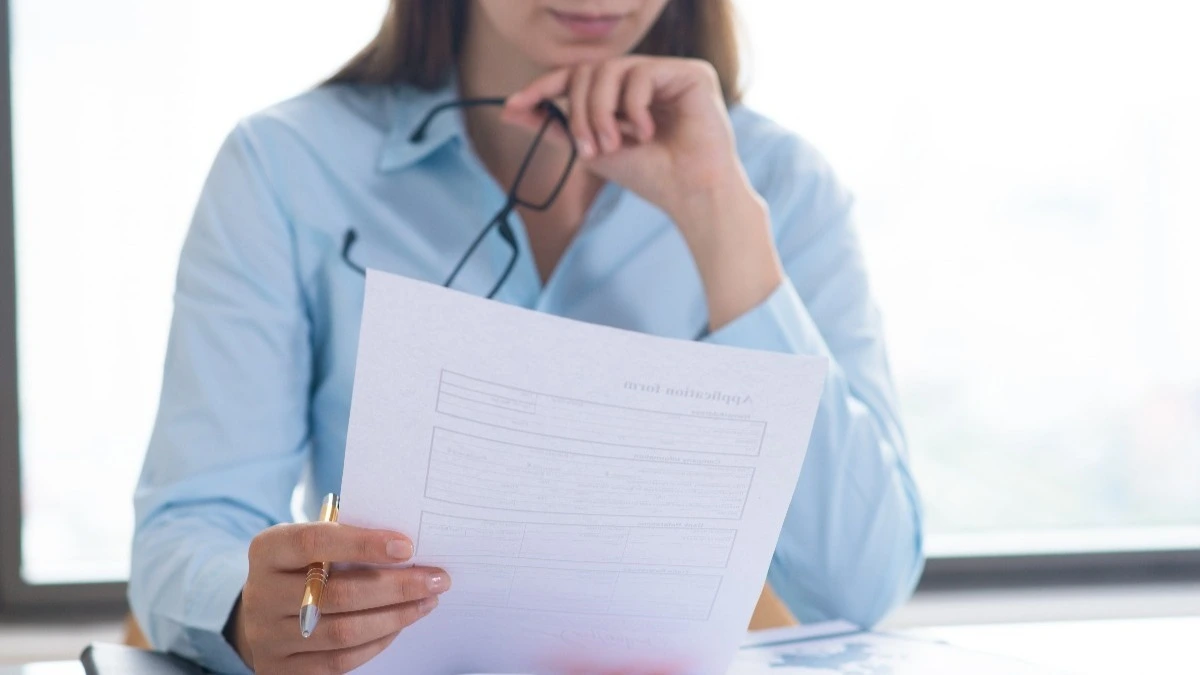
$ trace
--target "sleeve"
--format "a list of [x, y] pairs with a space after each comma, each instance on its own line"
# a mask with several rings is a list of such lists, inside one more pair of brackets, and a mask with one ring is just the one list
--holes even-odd
[[830, 368], [806, 456], [767, 578], [775, 591], [801, 621], [844, 619], [870, 627], [910, 596], [923, 568], [922, 510], [911, 473], [883, 339], [880, 316], [870, 294], [860, 246], [851, 223], [852, 200], [816, 153], [797, 140], [784, 146], [759, 187], [768, 204], [787, 278], [765, 302], [704, 338], [711, 343], [829, 358]]
[[248, 541], [268, 526], [290, 520], [290, 500], [308, 453], [308, 395], [311, 376], [310, 324], [297, 274], [294, 237], [266, 179], [250, 134], [244, 123], [231, 134], [219, 152], [205, 186], [181, 254], [160, 404], [135, 499], [136, 520], [128, 598], [138, 620], [154, 647], [180, 654], [219, 672], [246, 672], [246, 666], [221, 634], [248, 574]]

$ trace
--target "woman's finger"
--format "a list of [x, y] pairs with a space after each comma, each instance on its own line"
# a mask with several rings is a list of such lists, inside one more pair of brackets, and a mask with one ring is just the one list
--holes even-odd
[[438, 604], [437, 597], [429, 597], [419, 601], [356, 612], [324, 615], [311, 636], [303, 639], [296, 632], [296, 641], [292, 643], [292, 653], [314, 652], [349, 649], [370, 643], [381, 638], [397, 633], [431, 612]]
[[[445, 592], [450, 586], [450, 579], [443, 570], [427, 567], [401, 568], [385, 568], [336, 570], [332, 572], [322, 595], [320, 608], [323, 615], [365, 610], [416, 601]], [[255, 597], [286, 599], [283, 604], [272, 608], [277, 611], [277, 616], [295, 618], [301, 591], [305, 582], [305, 572], [294, 572], [283, 574], [274, 574], [260, 582], [255, 589]]]
[[545, 121], [545, 113], [539, 109], [530, 110], [510, 108], [507, 104], [501, 113], [501, 120], [506, 123], [512, 124], [533, 131], [539, 130]]
[[285, 672], [326, 674], [331, 675], [347, 673], [365, 664], [389, 646], [400, 633], [397, 632], [358, 646], [344, 649], [314, 652], [302, 652], [289, 656], [284, 662], [287, 666]]
[[655, 133], [655, 122], [650, 110], [654, 95], [655, 82], [650, 70], [641, 64], [632, 68], [626, 75], [623, 90], [622, 112], [633, 124], [637, 131], [636, 136], [639, 141], [646, 142], [652, 139]]
[[627, 73], [630, 69], [630, 62], [623, 60], [612, 60], [598, 66], [593, 75], [590, 94], [588, 98], [588, 114], [591, 127], [595, 132], [599, 149], [606, 153], [615, 152], [622, 144], [617, 118], [623, 84]]
[[598, 146], [589, 117], [589, 101], [593, 77], [593, 67], [589, 65], [580, 65], [573, 70], [567, 95], [569, 108], [568, 116], [570, 129], [580, 155], [586, 158], [592, 157], [596, 154]]
[[572, 79], [573, 69], [569, 68], [561, 68], [544, 75], [534, 80], [519, 91], [510, 95], [506, 100], [506, 107], [513, 112], [524, 111], [533, 112], [543, 100], [554, 99], [561, 97], [567, 94]]
[[326, 615], [359, 611], [419, 601], [446, 592], [451, 586], [450, 578], [443, 569], [425, 567], [415, 567], [404, 569], [372, 569], [339, 571], [332, 574], [322, 597], [322, 613]]
[[276, 525], [251, 541], [250, 560], [260, 561], [272, 569], [283, 571], [300, 570], [315, 562], [334, 562], [387, 564], [407, 561], [413, 555], [413, 546], [408, 538], [394, 532], [361, 528], [337, 523], [315, 522], [311, 523]]
[[535, 131], [540, 129], [545, 119], [545, 112], [539, 107], [543, 101], [559, 98], [566, 94], [571, 80], [572, 68], [560, 68], [536, 79], [521, 90], [507, 97], [501, 116], [503, 121]]

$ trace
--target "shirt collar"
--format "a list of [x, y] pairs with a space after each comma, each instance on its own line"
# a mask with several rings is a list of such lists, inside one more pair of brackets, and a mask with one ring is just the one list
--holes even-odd
[[400, 170], [418, 163], [455, 139], [465, 139], [466, 133], [461, 108], [454, 108], [441, 112], [429, 125], [422, 140], [414, 141], [410, 139], [411, 135], [427, 114], [437, 105], [458, 98], [457, 78], [451, 76], [443, 86], [435, 90], [424, 90], [411, 85], [398, 85], [394, 92], [390, 117], [391, 127], [385, 137], [379, 157], [378, 167], [380, 171], [387, 172]]

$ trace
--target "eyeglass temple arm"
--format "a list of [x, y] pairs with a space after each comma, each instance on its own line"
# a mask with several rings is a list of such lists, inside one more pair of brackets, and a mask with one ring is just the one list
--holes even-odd
[[352, 228], [345, 233], [343, 241], [342, 254], [343, 261], [354, 270], [365, 276], [366, 272], [364, 268], [353, 261], [350, 256], [350, 252], [356, 241], [358, 236], [356, 231]]
[[[503, 106], [508, 98], [500, 97], [490, 97], [488, 98], [464, 99], [445, 102], [436, 106], [430, 110], [410, 135], [408, 140], [415, 143], [423, 141], [429, 126], [437, 115], [446, 110], [459, 107], [471, 107], [489, 105], [498, 105]], [[566, 121], [566, 114], [552, 102], [547, 100], [538, 105], [552, 115]]]
[[[465, 253], [460, 259], [443, 285], [448, 287], [451, 286], [474, 252], [479, 246], [486, 235], [501, 222], [502, 217], [496, 217], [484, 228], [483, 228], [472, 242]], [[511, 235], [505, 235], [507, 241]]]

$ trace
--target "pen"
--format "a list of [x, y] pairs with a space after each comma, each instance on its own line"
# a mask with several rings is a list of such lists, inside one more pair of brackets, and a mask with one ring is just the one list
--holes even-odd
[[[312, 634], [320, 617], [320, 605], [321, 597], [329, 576], [331, 566], [331, 562], [315, 562], [308, 565], [304, 592], [300, 612], [300, 628], [302, 637], [307, 638]], [[320, 522], [337, 522], [340, 503], [338, 495], [330, 493], [326, 495], [321, 506], [319, 518]]]

